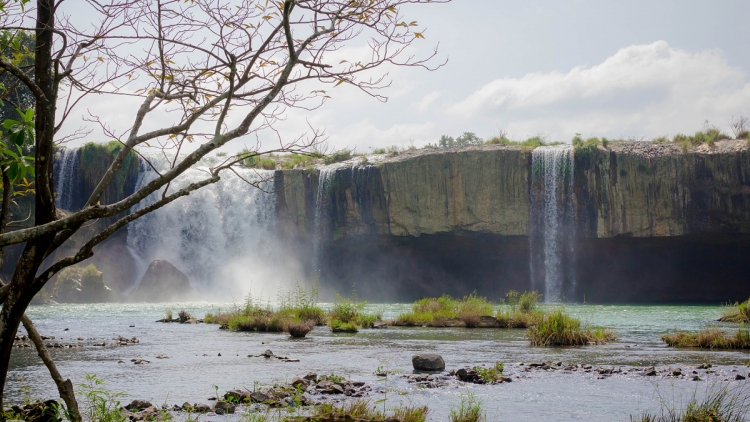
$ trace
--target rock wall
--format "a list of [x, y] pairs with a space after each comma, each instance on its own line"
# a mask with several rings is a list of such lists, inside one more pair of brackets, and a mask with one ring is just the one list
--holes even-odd
[[[396, 236], [415, 236], [463, 231], [511, 236], [524, 236], [528, 234], [531, 149], [488, 145], [456, 149], [414, 150], [388, 157], [380, 156], [363, 163], [356, 159], [337, 167], [330, 186], [322, 200], [330, 204], [328, 220], [332, 227], [324, 237], [333, 240], [343, 237], [370, 234], [388, 234]], [[719, 141], [713, 149], [703, 146], [685, 153], [676, 145], [639, 142], [620, 143], [577, 149], [575, 153], [575, 188], [574, 207], [577, 218], [577, 234], [585, 237], [604, 238], [618, 236], [654, 237], [712, 233], [750, 233], [750, 149], [745, 141]], [[284, 186], [287, 192], [279, 204], [280, 214], [301, 232], [312, 235], [316, 217], [317, 173], [306, 170], [278, 171], [278, 186]]]
[[[327, 189], [318, 197], [318, 172], [305, 170], [277, 171], [277, 184], [286, 188], [279, 203], [280, 223], [309, 252], [318, 255], [320, 278], [342, 294], [354, 284], [372, 300], [393, 300], [443, 292], [466, 294], [475, 289], [484, 294], [499, 296], [510, 288], [530, 290], [528, 237], [530, 220], [531, 149], [488, 145], [458, 149], [420, 150], [336, 164]], [[750, 149], [745, 141], [720, 141], [711, 149], [705, 145], [686, 152], [675, 145], [634, 142], [579, 148], [575, 150], [573, 208], [575, 212], [575, 263], [576, 285], [569, 299], [602, 302], [694, 302], [742, 300], [750, 291], [750, 213]]]

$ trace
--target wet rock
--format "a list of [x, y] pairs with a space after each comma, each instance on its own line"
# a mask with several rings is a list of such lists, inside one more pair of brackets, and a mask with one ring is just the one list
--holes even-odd
[[163, 260], [154, 260], [149, 266], [132, 297], [134, 301], [147, 302], [162, 302], [170, 300], [175, 300], [186, 299], [194, 297], [195, 293], [189, 281], [188, 277], [173, 265], [167, 261]]
[[253, 403], [262, 403], [268, 400], [270, 398], [264, 394], [258, 391], [250, 393], [250, 398]]
[[308, 383], [304, 380], [298, 377], [297, 377], [292, 380], [291, 385], [295, 387], [295, 388], [306, 389], [308, 385]]
[[198, 403], [198, 404], [193, 405], [191, 409], [193, 412], [200, 413], [207, 413], [211, 411], [211, 408], [207, 405], [202, 403]]
[[260, 356], [268, 358], [273, 357], [275, 356], [271, 350], [265, 350]]
[[235, 405], [231, 403], [223, 401], [220, 401], [215, 404], [213, 409], [215, 413], [220, 414], [234, 414], [236, 409]]
[[708, 369], [712, 367], [712, 365], [708, 363], [703, 363], [696, 368], [699, 369]]
[[127, 410], [133, 412], [138, 412], [146, 409], [153, 406], [150, 402], [143, 400], [134, 400], [123, 408]]
[[318, 378], [318, 376], [317, 374], [313, 372], [310, 372], [302, 378], [307, 381], [317, 382]]
[[32, 422], [58, 422], [56, 409], [59, 407], [59, 403], [53, 400], [47, 400], [49, 401], [31, 403], [21, 407], [16, 405], [11, 408], [15, 413], [22, 417], [24, 421]]
[[104, 342], [96, 342], [98, 343], [94, 343], [93, 346], [106, 346], [106, 343]]
[[697, 376], [695, 376], [691, 379], [694, 381], [701, 381], [701, 378], [700, 377], [696, 375]]
[[380, 329], [387, 328], [388, 326], [388, 324], [383, 321], [382, 321], [379, 320], [374, 322], [372, 328], [376, 329]]
[[746, 378], [746, 377], [739, 374], [738, 374], [735, 376], [735, 380], [745, 380]]
[[644, 375], [649, 376], [656, 376], [657, 374], [656, 370], [652, 367], [648, 368], [645, 368], [644, 371]]
[[146, 364], [150, 363], [150, 361], [140, 358], [135, 358], [130, 361], [137, 365], [140, 364]]
[[445, 363], [442, 357], [438, 354], [427, 353], [425, 354], [418, 354], [413, 356], [412, 359], [413, 368], [416, 370], [429, 371], [443, 371], [445, 368]]
[[248, 402], [251, 400], [249, 391], [235, 390], [229, 390], [223, 396], [225, 401], [237, 403], [241, 403]]
[[671, 372], [672, 376], [681, 376], [682, 374], [681, 369], [679, 368], [675, 369], [674, 368]]
[[155, 358], [160, 359], [168, 359], [169, 357], [169, 356], [161, 354], [155, 356], [157, 357]]

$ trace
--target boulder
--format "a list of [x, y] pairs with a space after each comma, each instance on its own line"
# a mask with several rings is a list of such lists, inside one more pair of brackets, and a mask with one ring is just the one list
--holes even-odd
[[51, 298], [55, 301], [61, 303], [95, 303], [108, 302], [112, 300], [114, 295], [110, 288], [105, 285], [103, 279], [103, 273], [98, 270], [92, 263], [85, 267], [76, 265], [67, 268], [62, 271], [55, 277], [54, 284], [52, 288]]
[[440, 355], [431, 353], [424, 354], [418, 354], [413, 356], [412, 359], [413, 369], [420, 371], [443, 371], [445, 368], [445, 363], [443, 359]]
[[125, 406], [125, 409], [132, 412], [138, 412], [149, 408], [153, 406], [150, 402], [143, 400], [132, 400], [131, 403]]
[[306, 381], [298, 377], [297, 377], [292, 380], [291, 385], [295, 387], [296, 388], [306, 389], [308, 385]]
[[132, 297], [132, 301], [143, 302], [160, 302], [174, 300], [184, 300], [189, 299], [195, 296], [195, 292], [191, 285], [187, 276], [167, 261], [163, 260], [156, 260], [151, 263], [145, 273]]

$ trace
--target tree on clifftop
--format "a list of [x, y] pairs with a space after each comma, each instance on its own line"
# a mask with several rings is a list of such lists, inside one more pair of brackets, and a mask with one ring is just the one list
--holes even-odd
[[[436, 51], [420, 59], [408, 51], [411, 44], [424, 36], [417, 23], [402, 17], [403, 5], [436, 2], [429, 0], [191, 0], [107, 1], [19, 0], [0, 3], [0, 30], [19, 34], [34, 33], [33, 66], [21, 66], [4, 53], [0, 56], [0, 70], [28, 88], [33, 96], [33, 108], [18, 111], [30, 119], [6, 126], [2, 137], [16, 136], [21, 129], [25, 138], [33, 138], [35, 184], [33, 226], [0, 233], [0, 247], [25, 243], [10, 281], [0, 288], [0, 393], [4, 390], [14, 338], [30, 301], [56, 273], [93, 255], [93, 247], [130, 222], [200, 188], [217, 182], [223, 174], [249, 157], [275, 152], [311, 153], [321, 139], [321, 132], [315, 129], [292, 140], [279, 139], [273, 146], [257, 144], [258, 148], [225, 159], [207, 172], [205, 179], [180, 189], [170, 188], [170, 183], [205, 157], [233, 141], [273, 128], [288, 109], [312, 110], [322, 105], [335, 87], [344, 84], [384, 101], [380, 89], [389, 86], [385, 66], [414, 66], [427, 68]], [[123, 145], [83, 207], [63, 216], [57, 212], [54, 200], [53, 153], [64, 132], [80, 137], [91, 129], [76, 132], [73, 128], [91, 123], [105, 135]], [[101, 196], [129, 155], [147, 146], [163, 149], [172, 165], [140, 189], [116, 203], [101, 204]], [[141, 103], [128, 113], [132, 123], [123, 133], [94, 112], [80, 110], [81, 100], [94, 94], [112, 102], [135, 98]], [[95, 234], [74, 254], [50, 263], [46, 259], [89, 221], [120, 215], [129, 209], [136, 210]], [[71, 407], [72, 390], [57, 382], [61, 395]], [[153, 192], [161, 194], [155, 203], [142, 203]], [[73, 116], [88, 115], [76, 122]], [[62, 379], [53, 373], [56, 382]]]

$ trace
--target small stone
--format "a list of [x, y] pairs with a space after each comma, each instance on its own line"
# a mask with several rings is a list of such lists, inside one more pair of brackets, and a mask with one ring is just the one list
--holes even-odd
[[700, 377], [696, 375], [697, 376], [695, 376], [691, 379], [694, 381], [701, 381], [701, 378]]
[[745, 380], [746, 378], [746, 377], [739, 374], [738, 374], [735, 376], [735, 380]]
[[143, 400], [132, 400], [131, 403], [125, 406], [125, 409], [134, 412], [141, 411], [153, 406], [150, 402]]
[[219, 351], [218, 356], [222, 356], [220, 352]]
[[[214, 409], [212, 410], [218, 414], [231, 414], [235, 413], [236, 407], [234, 404], [228, 402], [220, 401], [214, 405]], [[223, 413], [218, 413], [221, 411]]]
[[298, 377], [297, 377], [292, 380], [291, 385], [295, 387], [296, 388], [306, 389], [308, 384], [305, 380]]
[[305, 379], [303, 380], [317, 382], [318, 377], [316, 373], [312, 372], [310, 372], [302, 378]]

